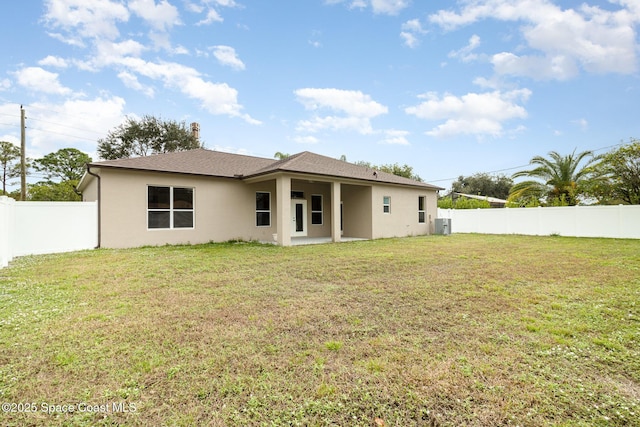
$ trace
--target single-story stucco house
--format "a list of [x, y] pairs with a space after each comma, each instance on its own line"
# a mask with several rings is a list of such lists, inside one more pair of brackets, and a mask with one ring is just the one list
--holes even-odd
[[116, 248], [171, 244], [219, 242], [233, 239], [267, 241], [287, 246], [300, 239], [318, 238], [336, 242], [349, 238], [369, 239], [431, 234], [436, 215], [438, 187], [305, 151], [281, 160], [276, 160], [200, 149], [148, 156], [90, 163], [78, 187], [85, 201], [99, 201], [99, 243], [101, 247]]

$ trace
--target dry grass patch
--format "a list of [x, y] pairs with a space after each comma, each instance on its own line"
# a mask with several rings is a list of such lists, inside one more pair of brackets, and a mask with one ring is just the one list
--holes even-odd
[[[456, 235], [384, 240], [289, 248], [244, 243], [77, 252], [70, 254], [21, 258], [0, 272], [0, 401], [37, 405], [32, 413], [0, 413], [2, 425], [381, 425], [639, 425], [640, 413], [640, 241], [544, 237]], [[45, 413], [43, 405], [75, 405], [74, 412]]]

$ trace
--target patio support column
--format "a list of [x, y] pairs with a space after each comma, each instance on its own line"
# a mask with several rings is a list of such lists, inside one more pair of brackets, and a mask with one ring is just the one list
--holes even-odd
[[277, 213], [276, 222], [277, 244], [283, 246], [291, 246], [291, 177], [280, 176], [276, 178], [276, 185]]
[[335, 181], [331, 183], [331, 236], [333, 242], [341, 242], [341, 186], [340, 182], [335, 182]]

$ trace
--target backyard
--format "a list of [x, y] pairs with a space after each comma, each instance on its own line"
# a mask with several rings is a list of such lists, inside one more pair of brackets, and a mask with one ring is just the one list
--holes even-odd
[[291, 247], [239, 242], [116, 250], [103, 249], [63, 254], [18, 258], [0, 272], [0, 424], [9, 426], [180, 425], [242, 426], [246, 425], [437, 426], [640, 425], [640, 240], [459, 234]]

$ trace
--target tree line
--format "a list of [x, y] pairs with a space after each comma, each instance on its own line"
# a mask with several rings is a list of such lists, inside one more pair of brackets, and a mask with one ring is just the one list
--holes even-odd
[[[592, 151], [575, 152], [565, 155], [552, 151], [546, 156], [535, 156], [530, 160], [530, 169], [517, 172], [510, 176], [481, 173], [470, 176], [460, 176], [452, 185], [451, 192], [438, 202], [443, 207], [465, 208], [490, 207], [483, 200], [454, 202], [451, 196], [457, 193], [484, 196], [507, 200], [507, 206], [516, 207], [545, 206], [571, 206], [579, 204], [640, 204], [640, 140], [632, 139], [597, 157]], [[126, 118], [125, 122], [107, 133], [105, 138], [98, 140], [97, 152], [101, 159], [109, 160], [199, 148], [203, 145], [184, 123], [146, 115], [140, 119]], [[64, 148], [38, 159], [28, 159], [28, 170], [39, 172], [44, 179], [28, 186], [28, 200], [80, 200], [81, 196], [75, 188], [85, 171], [86, 164], [92, 161], [89, 155], [74, 148]], [[20, 149], [10, 142], [0, 140], [0, 178], [2, 182], [2, 193], [19, 199], [19, 192], [7, 193], [8, 182], [20, 175]], [[357, 164], [412, 179], [422, 181], [411, 166], [395, 164], [375, 165], [360, 160]], [[287, 153], [277, 152], [274, 157], [280, 160], [289, 157]], [[525, 178], [519, 182], [513, 182], [519, 178]], [[340, 159], [346, 161], [344, 154]]]
[[[572, 206], [582, 204], [597, 204], [601, 205], [622, 204], [640, 204], [640, 140], [631, 138], [628, 143], [624, 143], [602, 155], [595, 155], [593, 151], [574, 152], [564, 155], [552, 150], [547, 156], [536, 156], [531, 159], [529, 169], [517, 172], [509, 177], [504, 175], [494, 176], [484, 172], [467, 177], [461, 176], [452, 184], [451, 192], [439, 201], [439, 207], [470, 208], [489, 207], [487, 203], [464, 201], [457, 207], [453, 196], [457, 193], [493, 197], [507, 200], [508, 207], [561, 206]], [[516, 178], [524, 178], [522, 182], [514, 183]]]

